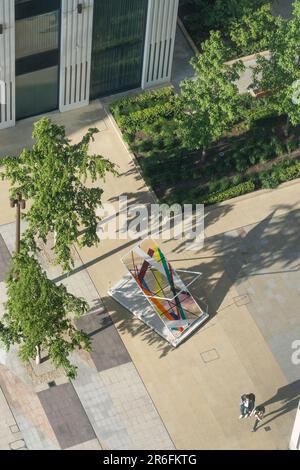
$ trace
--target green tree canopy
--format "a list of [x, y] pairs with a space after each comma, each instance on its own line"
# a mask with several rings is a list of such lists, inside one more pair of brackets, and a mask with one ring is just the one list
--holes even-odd
[[234, 43], [234, 49], [238, 50], [240, 54], [246, 54], [255, 53], [269, 49], [276, 27], [276, 21], [271, 12], [271, 4], [266, 4], [256, 10], [248, 12], [240, 18], [233, 21], [230, 25], [229, 33], [231, 41]]
[[[244, 19], [248, 18], [262, 6], [271, 1], [269, 0], [180, 0], [180, 14], [183, 18], [189, 30], [192, 34], [199, 48], [202, 49], [202, 43], [211, 31], [220, 31], [223, 39], [230, 43], [230, 34], [231, 28], [239, 28], [239, 26], [248, 28], [248, 24]], [[231, 59], [243, 54], [242, 44], [232, 45], [228, 52], [227, 60]], [[256, 35], [250, 34], [244, 31], [249, 40], [244, 50], [248, 54], [250, 54], [249, 49], [256, 45], [251, 42], [256, 40]], [[239, 52], [236, 55], [236, 47], [238, 47]], [[252, 52], [257, 52], [258, 49]]]
[[195, 27], [197, 21], [198, 27], [202, 25], [212, 30], [216, 30], [218, 29], [225, 30], [223, 29], [234, 20], [238, 20], [243, 16], [259, 8], [270, 0], [180, 0], [180, 6], [189, 6], [193, 12]]
[[33, 202], [25, 217], [28, 223], [28, 228], [24, 236], [31, 249], [36, 249], [35, 237], [39, 237], [45, 242], [49, 233], [55, 233], [55, 239], [54, 252], [56, 256], [56, 262], [61, 264], [65, 270], [70, 270], [72, 262], [70, 246], [73, 242], [78, 242], [80, 246], [92, 246], [99, 241], [97, 234], [97, 226], [99, 219], [96, 214], [97, 207], [101, 202], [101, 198], [103, 191], [101, 187], [87, 187], [85, 184], [88, 177], [94, 182], [99, 178], [104, 178], [108, 172], [116, 174], [114, 164], [97, 154], [88, 155], [89, 146], [98, 130], [94, 128], [89, 129], [78, 144], [71, 144], [70, 140], [66, 137], [65, 128], [52, 122], [49, 118], [43, 118], [34, 124], [33, 137], [36, 141], [31, 149], [24, 149], [18, 157], [6, 157], [3, 162], [4, 170], [1, 176], [9, 180], [12, 186], [11, 195], [15, 196], [19, 191], [24, 198]]
[[83, 348], [90, 351], [90, 340], [88, 336], [75, 328], [70, 318], [71, 316], [78, 317], [87, 312], [89, 306], [83, 299], [77, 298], [70, 294], [63, 285], [56, 285], [53, 281], [49, 280], [34, 257], [28, 255], [23, 249], [19, 255], [15, 254], [13, 258], [13, 266], [7, 282], [7, 290], [8, 300], [5, 306], [5, 312], [0, 325], [0, 339], [8, 349], [15, 343], [20, 344], [19, 354], [21, 359], [25, 362], [39, 354], [40, 349], [47, 351], [55, 366], [64, 368], [69, 378], [76, 377], [76, 367], [72, 365], [68, 357], [77, 348]]
[[[276, 31], [273, 35], [269, 50], [270, 50], [270, 58], [258, 56], [257, 61], [257, 65], [254, 71], [253, 87], [268, 90], [269, 92], [267, 100], [274, 111], [279, 115], [286, 115], [293, 126], [300, 123], [300, 97], [297, 89], [297, 81], [300, 80], [300, 2], [296, 1], [293, 6], [293, 16], [291, 20], [285, 21], [280, 18], [276, 19]], [[294, 99], [296, 92], [299, 98], [296, 102]]]
[[192, 64], [195, 70], [195, 78], [181, 82], [181, 93], [180, 98], [182, 105], [182, 111], [177, 118], [179, 126], [178, 133], [184, 144], [189, 150], [200, 149], [204, 150], [208, 147], [226, 131], [230, 130], [235, 123], [239, 121], [240, 117], [240, 98], [237, 85], [235, 83], [244, 67], [242, 62], [238, 61], [230, 65], [225, 64], [228, 49], [222, 40], [219, 32], [212, 32], [209, 40], [203, 44], [203, 53], [192, 59]]

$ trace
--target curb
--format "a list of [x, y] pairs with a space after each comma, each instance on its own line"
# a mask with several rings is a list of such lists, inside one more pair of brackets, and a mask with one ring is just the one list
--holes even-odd
[[197, 55], [200, 53], [200, 52], [190, 35], [187, 30], [179, 16], [178, 15], [177, 22], [179, 27], [185, 38], [189, 44], [196, 56]]
[[[266, 51], [262, 51], [245, 56], [239, 57], [225, 62], [226, 65], [231, 65], [238, 61], [242, 61], [245, 62], [249, 61], [254, 60], [259, 56], [266, 57], [270, 56], [270, 51], [268, 50], [264, 50]], [[178, 15], [178, 17], [177, 22], [179, 27], [185, 38], [196, 55], [200, 54], [200, 52], [198, 48], [183, 23], [183, 22]]]
[[234, 204], [240, 201], [251, 199], [261, 196], [265, 194], [268, 194], [287, 187], [295, 185], [300, 183], [300, 178], [298, 178], [291, 180], [280, 184], [280, 185], [273, 189], [262, 189], [253, 191], [247, 194], [228, 199], [219, 203], [214, 204], [207, 206], [205, 206], [207, 209], [212, 211], [217, 208], [232, 203]]
[[231, 65], [239, 61], [245, 62], [255, 60], [258, 56], [265, 57], [270, 57], [270, 51], [268, 50], [264, 50], [266, 51], [263, 51], [251, 54], [251, 55], [239, 57], [235, 59], [230, 60], [225, 62], [226, 65]]
[[[231, 203], [234, 204], [240, 201], [246, 200], [276, 191], [276, 190], [290, 186], [300, 183], [300, 178], [285, 182], [281, 184], [277, 187], [273, 189], [262, 189], [253, 191], [247, 194], [228, 199], [219, 203], [214, 204], [210, 205], [205, 205], [205, 210], [212, 211], [218, 208]], [[105, 104], [102, 102], [103, 107], [115, 130], [126, 150], [134, 164], [135, 167], [138, 173], [141, 177], [143, 181], [145, 186], [156, 204], [159, 204], [159, 200], [150, 186], [145, 181], [139, 164], [136, 157], [129, 147], [127, 143], [123, 138], [123, 135], [113, 116]]]
[[123, 138], [123, 135], [119, 127], [112, 114], [105, 104], [102, 101], [103, 108], [112, 124], [114, 129], [116, 132], [126, 150], [134, 164], [135, 168], [140, 176], [144, 184], [151, 196], [154, 202], [154, 203], [159, 204], [159, 201], [157, 197], [152, 189], [146, 182], [143, 176], [140, 165], [139, 164], [136, 157], [132, 151], [130, 149], [127, 143]]

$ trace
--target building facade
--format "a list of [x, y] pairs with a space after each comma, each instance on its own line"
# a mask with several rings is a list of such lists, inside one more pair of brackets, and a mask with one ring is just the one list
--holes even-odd
[[174, 47], [178, 6], [178, 0], [0, 0], [0, 129], [15, 125], [16, 120], [58, 109], [62, 112], [87, 105], [91, 99], [138, 87], [145, 88], [170, 81]]

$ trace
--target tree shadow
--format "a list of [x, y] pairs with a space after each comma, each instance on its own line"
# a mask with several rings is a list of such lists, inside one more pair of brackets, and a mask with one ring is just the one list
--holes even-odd
[[112, 250], [86, 263], [82, 264], [74, 269], [67, 273], [65, 273], [53, 279], [54, 282], [59, 283], [71, 276], [80, 272], [94, 265], [99, 263], [108, 257], [113, 255], [122, 250], [125, 248], [129, 247], [136, 244], [138, 242], [135, 240], [130, 240], [130, 241], [121, 246], [119, 246]]
[[[151, 346], [155, 347], [162, 358], [173, 351], [174, 347], [161, 337], [153, 330], [141, 321], [133, 316], [127, 309], [122, 306], [110, 296], [105, 296], [102, 300], [112, 320], [121, 336], [130, 334], [130, 336], [135, 337], [139, 340], [147, 342]], [[133, 310], [135, 305], [133, 301]]]
[[[203, 273], [202, 277], [189, 289], [196, 300], [205, 299], [208, 305], [210, 317], [207, 326], [219, 311], [228, 293], [233, 286], [242, 286], [245, 280], [258, 276], [262, 277], [274, 273], [295, 273], [300, 270], [299, 247], [300, 236], [297, 228], [300, 224], [300, 211], [289, 204], [275, 206], [270, 214], [255, 225], [241, 227], [226, 233], [219, 234], [205, 240], [204, 248], [199, 252], [186, 251], [183, 257], [184, 247], [174, 242], [160, 245], [168, 260], [172, 262], [175, 269], [187, 269]], [[152, 345], [156, 344], [162, 355], [169, 353], [173, 348], [154, 332], [138, 320], [133, 320], [131, 314], [109, 297], [104, 297], [104, 302], [121, 335], [127, 333], [134, 337], [138, 337]], [[132, 240], [81, 266], [76, 270], [83, 270], [136, 244], [138, 240]], [[230, 206], [225, 205], [224, 207], [217, 207], [210, 212], [210, 222], [213, 223], [230, 210]], [[186, 284], [189, 280], [188, 275], [182, 275], [183, 280]], [[267, 318], [269, 314], [267, 310], [263, 313]]]
[[[193, 263], [190, 269], [202, 272], [208, 281], [213, 275], [222, 269], [221, 277], [217, 275], [213, 278], [215, 282], [210, 292], [210, 311], [216, 313], [233, 284], [241, 284], [244, 279], [270, 272], [270, 268], [279, 262], [282, 267], [279, 272], [297, 272], [300, 268], [298, 249], [300, 237], [297, 227], [300, 223], [300, 210], [293, 210], [293, 206], [289, 206], [290, 212], [283, 214], [275, 215], [284, 208], [278, 205], [267, 217], [253, 226], [246, 226], [205, 239], [204, 247], [197, 257], [194, 253], [192, 258], [188, 252], [186, 258], [177, 259], [182, 265], [185, 260], [191, 264], [190, 260], [198, 261]], [[208, 256], [201, 256], [207, 249], [209, 252]]]

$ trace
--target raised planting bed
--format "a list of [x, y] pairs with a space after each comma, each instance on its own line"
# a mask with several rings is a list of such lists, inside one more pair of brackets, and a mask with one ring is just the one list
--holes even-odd
[[184, 148], [176, 133], [177, 125], [176, 121], [177, 105], [176, 97], [171, 87], [144, 93], [138, 97], [126, 98], [127, 102], [121, 101], [114, 102], [110, 109], [136, 157], [146, 181], [152, 188], [160, 201], [170, 204], [177, 203], [197, 203], [214, 204], [262, 188], [272, 188], [283, 182], [300, 176], [300, 126], [291, 128], [288, 138], [284, 132], [286, 121], [284, 117], [268, 116], [268, 109], [259, 108], [250, 110], [255, 117], [255, 122], [247, 127], [242, 123], [234, 128], [207, 151], [207, 155], [204, 162], [200, 151], [191, 152]]

